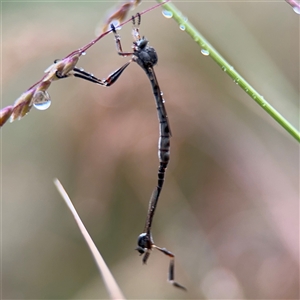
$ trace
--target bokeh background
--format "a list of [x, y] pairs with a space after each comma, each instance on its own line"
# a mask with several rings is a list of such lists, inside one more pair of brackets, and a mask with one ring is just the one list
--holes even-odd
[[[153, 226], [153, 236], [156, 244], [172, 251], [176, 256], [176, 279], [188, 288], [187, 294], [167, 284], [168, 258], [154, 250], [145, 267], [135, 250], [137, 237], [143, 230], [150, 195], [156, 183], [158, 162], [157, 155], [158, 124], [153, 96], [147, 77], [136, 64], [131, 64], [116, 84], [108, 89], [74, 78], [54, 82], [49, 90], [52, 100], [52, 106], [46, 111], [32, 110], [26, 117], [1, 129], [1, 197], [2, 299], [104, 299], [108, 296], [89, 250], [65, 204], [52, 183], [57, 176], [68, 192], [89, 232], [128, 299], [299, 299], [299, 144], [272, 119], [208, 56], [203, 56], [199, 47], [173, 20], [164, 18], [159, 8], [142, 17], [141, 34], [146, 36], [157, 50], [159, 57], [156, 73], [164, 96], [173, 134], [171, 142], [171, 158]], [[269, 2], [236, 1], [201, 2], [178, 1], [176, 5], [220, 53], [280, 112], [295, 126], [299, 128], [299, 17], [285, 1]], [[19, 95], [42, 77], [44, 71], [53, 61], [86, 44], [95, 37], [95, 31], [117, 2], [30, 2], [1, 2], [2, 40], [1, 45], [2, 107], [12, 104]], [[113, 36], [109, 34], [88, 51], [77, 65], [103, 79], [127, 60], [116, 54]], [[128, 23], [120, 32], [125, 50], [131, 47], [131, 27]], [[154, 5], [156, 1], [143, 1], [136, 11], [141, 11]]]

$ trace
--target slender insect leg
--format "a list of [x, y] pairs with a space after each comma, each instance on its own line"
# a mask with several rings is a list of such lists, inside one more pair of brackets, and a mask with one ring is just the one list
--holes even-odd
[[112, 73], [104, 80], [103, 81], [104, 85], [108, 87], [109, 86], [110, 86], [114, 83], [115, 83], [122, 73], [127, 67], [131, 62], [131, 60], [125, 64], [121, 67]]
[[101, 80], [96, 80], [92, 78], [88, 77], [87, 77], [84, 75], [76, 73], [73, 74], [73, 75], [78, 78], [79, 78], [92, 82], [97, 84], [104, 85]]
[[186, 288], [175, 281], [175, 274], [174, 276], [175, 270], [175, 258], [174, 254], [169, 251], [165, 248], [161, 248], [155, 245], [153, 245], [153, 248], [155, 248], [162, 252], [163, 253], [171, 258], [169, 267], [168, 280], [172, 285], [178, 288], [185, 290], [187, 290]]
[[68, 77], [72, 75], [79, 78], [98, 84], [108, 87], [115, 83], [122, 73], [130, 63], [132, 61], [129, 61], [121, 67], [109, 75], [106, 79], [102, 79], [102, 80], [87, 72], [81, 69], [75, 67], [73, 70], [73, 72], [67, 75], [61, 76], [58, 78], [64, 78]]
[[[139, 26], [141, 22], [141, 16], [138, 12], [136, 15], [137, 16], [132, 16], [132, 21], [133, 27], [132, 34], [136, 42], [137, 41], [141, 39], [139, 31]], [[138, 20], [137, 24], [136, 26], [135, 19], [136, 17]]]
[[72, 70], [74, 71], [73, 74], [74, 76], [88, 81], [102, 85], [105, 85], [103, 81], [103, 80], [100, 79], [87, 72], [82, 69], [76, 68], [76, 67]]
[[112, 73], [105, 79], [101, 80], [89, 73], [82, 70], [83, 69], [74, 68], [74, 76], [77, 77], [102, 85], [107, 86], [107, 87], [115, 83], [122, 73], [130, 63], [132, 61], [128, 62], [118, 69]]
[[[68, 73], [69, 74], [62, 75], [57, 70], [56, 74], [57, 78], [61, 79], [66, 78], [72, 76], [79, 78], [98, 84], [108, 87], [115, 83], [122, 73], [127, 67], [131, 62], [131, 60], [125, 64], [121, 67], [113, 72], [105, 79], [100, 79], [96, 77], [92, 74], [88, 72], [85, 71], [81, 68], [74, 67], [73, 70]], [[54, 63], [55, 63], [59, 60], [55, 60]]]
[[99, 79], [93, 76], [94, 75], [88, 72], [84, 71], [84, 69], [75, 67], [73, 69], [74, 72], [77, 72], [83, 75], [85, 75], [92, 78], [96, 79], [100, 80]]
[[95, 83], [99, 84], [104, 85], [104, 84], [101, 79], [99, 79], [92, 74], [87, 72], [80, 68], [74, 67], [72, 71], [71, 71], [67, 74], [61, 75], [59, 71], [56, 71], [56, 77], [60, 79], [67, 78], [73, 75], [73, 76]]
[[122, 56], [129, 56], [135, 54], [132, 52], [123, 52], [122, 48], [120, 35], [119, 34], [118, 35], [115, 27], [112, 23], [111, 25], [111, 28], [114, 34], [115, 38], [116, 45], [117, 51], [118, 54]]
[[55, 74], [58, 79], [61, 79], [66, 78], [70, 76], [72, 75], [70, 73], [63, 75], [62, 75], [60, 71], [56, 71]]
[[141, 23], [141, 15], [142, 14], [138, 13], [134, 16], [132, 16], [132, 22], [134, 26], [136, 26], [135, 19], [136, 17], [138, 20], [137, 25], [138, 27]]

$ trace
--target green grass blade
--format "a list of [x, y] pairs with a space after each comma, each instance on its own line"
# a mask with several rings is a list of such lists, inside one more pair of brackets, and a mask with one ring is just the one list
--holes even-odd
[[[221, 55], [199, 32], [182, 14], [176, 7], [174, 4], [168, 2], [163, 5], [163, 9], [167, 12], [169, 18], [173, 18], [180, 26], [181, 30], [183, 30], [189, 34], [193, 39], [201, 48], [201, 52], [205, 55], [209, 55], [234, 81], [237, 84], [256, 102], [276, 121], [288, 132], [298, 141], [300, 142], [300, 132], [289, 122], [270, 104], [264, 99], [264, 97], [253, 88]], [[162, 3], [162, 0], [157, 0], [157, 2]]]

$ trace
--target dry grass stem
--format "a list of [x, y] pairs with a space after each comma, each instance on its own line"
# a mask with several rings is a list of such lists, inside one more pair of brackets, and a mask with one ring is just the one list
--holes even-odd
[[54, 179], [54, 183], [62, 197], [65, 201], [68, 207], [72, 213], [77, 223], [79, 228], [89, 247], [92, 253], [101, 274], [106, 287], [111, 299], [126, 299], [120, 289], [118, 285], [110, 271], [101, 255], [81, 220], [67, 193], [58, 179]]

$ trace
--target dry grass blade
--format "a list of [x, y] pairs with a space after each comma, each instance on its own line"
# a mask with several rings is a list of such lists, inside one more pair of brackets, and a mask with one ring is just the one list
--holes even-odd
[[102, 276], [108, 292], [111, 299], [126, 299], [120, 289], [109, 269], [106, 264], [100, 253], [96, 247], [93, 241], [81, 220], [74, 207], [68, 195], [62, 185], [58, 179], [54, 179], [54, 183], [62, 197], [65, 201], [67, 205], [72, 213], [78, 225], [80, 230], [88, 245], [93, 255]]

